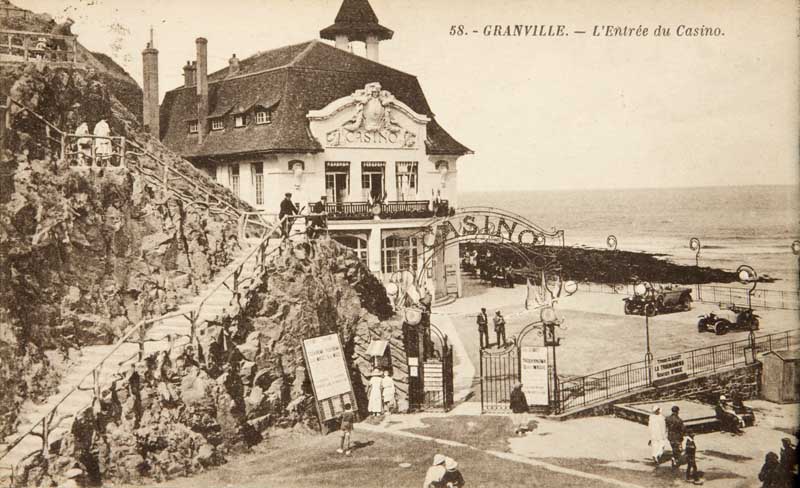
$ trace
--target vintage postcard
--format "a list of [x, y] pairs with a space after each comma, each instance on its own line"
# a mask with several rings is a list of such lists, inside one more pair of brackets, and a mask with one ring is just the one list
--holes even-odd
[[0, 487], [530, 487], [791, 487], [798, 481], [797, 447], [800, 434], [800, 7], [793, 0], [574, 0], [401, 0], [0, 0]]

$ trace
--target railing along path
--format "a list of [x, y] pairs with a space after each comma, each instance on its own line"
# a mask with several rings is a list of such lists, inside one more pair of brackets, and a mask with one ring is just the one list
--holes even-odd
[[[631, 363], [603, 370], [586, 375], [567, 379], [559, 378], [559, 408], [562, 413], [611, 399], [617, 396], [653, 386], [653, 365], [663, 358], [655, 358], [651, 364], [641, 361]], [[759, 353], [775, 350], [785, 349], [796, 346], [800, 341], [800, 335], [796, 329], [755, 337], [754, 351], [750, 340], [746, 339], [685, 351], [668, 354], [665, 358], [680, 356], [678, 360], [683, 362], [683, 371], [688, 378], [704, 374], [736, 368], [751, 363], [747, 358]]]
[[[199, 300], [181, 310], [158, 317], [145, 319], [128, 328], [114, 345], [97, 363], [92, 369], [81, 377], [44, 415], [10, 443], [0, 455], [0, 462], [25, 439], [33, 436], [41, 438], [41, 448], [28, 453], [19, 459], [18, 463], [39, 452], [47, 455], [51, 442], [51, 436], [62, 421], [75, 414], [67, 414], [53, 422], [60, 407], [77, 392], [85, 390], [81, 385], [91, 377], [92, 404], [99, 399], [104, 385], [103, 378], [108, 379], [120, 375], [123, 367], [136, 357], [140, 361], [145, 357], [145, 342], [166, 342], [167, 350], [179, 347], [195, 344], [197, 339], [197, 327], [200, 323], [204, 308], [208, 303], [210, 298], [224, 287], [231, 292], [229, 304], [240, 299], [243, 292], [250, 288], [243, 283], [254, 281], [265, 272], [268, 258], [278, 250], [277, 246], [268, 251], [269, 241], [282, 224], [282, 220], [275, 223], [264, 235], [263, 239], [240, 260], [233, 270], [224, 275], [217, 283], [205, 292]], [[165, 324], [172, 319], [181, 318], [188, 321], [188, 334], [169, 333], [162, 337], [146, 338], [147, 329], [153, 330], [157, 324]], [[138, 344], [138, 351], [131, 356], [110, 366], [113, 370], [103, 376], [103, 370], [109, 360], [126, 344], [132, 342]], [[189, 340], [183, 344], [176, 344], [176, 340], [183, 337]], [[249, 276], [242, 278], [248, 266], [252, 266]], [[206, 318], [204, 321], [217, 319], [218, 314]], [[167, 325], [168, 329], [175, 327]]]

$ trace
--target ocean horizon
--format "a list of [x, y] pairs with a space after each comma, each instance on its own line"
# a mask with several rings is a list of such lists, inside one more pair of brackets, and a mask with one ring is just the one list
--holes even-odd
[[460, 191], [459, 207], [490, 206], [516, 213], [544, 228], [564, 229], [566, 245], [605, 248], [607, 235], [614, 235], [618, 242], [618, 249], [665, 254], [668, 259], [681, 264], [695, 264], [695, 253], [689, 249], [689, 241], [693, 236], [701, 240], [700, 265], [734, 270], [743, 263], [752, 266], [760, 275], [778, 279], [769, 287], [794, 290], [798, 288], [798, 258], [791, 251], [792, 240], [800, 239], [800, 191], [795, 185], [750, 185], [740, 186], [616, 189], [505, 191]]

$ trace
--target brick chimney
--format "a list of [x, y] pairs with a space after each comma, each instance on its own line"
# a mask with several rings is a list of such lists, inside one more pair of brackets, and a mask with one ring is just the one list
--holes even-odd
[[145, 129], [152, 136], [158, 139], [160, 135], [159, 99], [158, 84], [158, 50], [154, 48], [153, 35], [153, 30], [151, 27], [150, 32], [150, 40], [142, 53], [143, 65], [143, 121]]
[[187, 87], [194, 86], [196, 82], [196, 63], [192, 61], [187, 61], [186, 65], [183, 67], [184, 79], [184, 86]]
[[200, 37], [196, 39], [196, 55], [197, 81], [196, 85], [197, 101], [198, 135], [198, 144], [202, 144], [204, 139], [207, 127], [208, 107], [208, 80], [207, 57], [207, 39]]

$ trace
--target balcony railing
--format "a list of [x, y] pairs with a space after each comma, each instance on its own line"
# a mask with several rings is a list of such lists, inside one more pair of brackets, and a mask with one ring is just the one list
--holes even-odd
[[77, 62], [77, 36], [66, 36], [35, 32], [10, 30], [0, 30], [0, 63], [21, 63], [40, 60], [45, 61], [52, 66], [74, 66]]
[[[369, 220], [377, 217], [381, 219], [399, 219], [428, 218], [436, 216], [447, 216], [450, 212], [448, 200], [441, 200], [434, 202], [426, 200], [416, 201], [390, 201], [372, 205], [368, 202], [357, 202], [325, 203], [325, 210], [329, 220]], [[313, 208], [313, 202], [308, 207]]]

